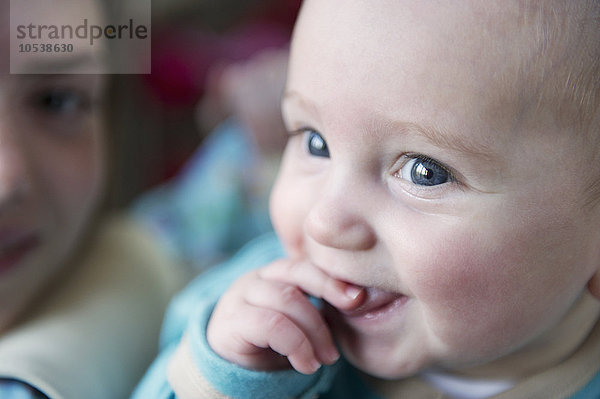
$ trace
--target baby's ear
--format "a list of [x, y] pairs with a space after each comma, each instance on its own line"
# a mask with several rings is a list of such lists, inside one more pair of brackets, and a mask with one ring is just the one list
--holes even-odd
[[598, 270], [592, 277], [589, 281], [588, 284], [588, 289], [591, 294], [596, 298], [600, 300], [600, 270]]

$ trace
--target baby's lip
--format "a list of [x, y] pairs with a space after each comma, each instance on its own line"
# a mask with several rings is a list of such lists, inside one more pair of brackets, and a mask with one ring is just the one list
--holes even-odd
[[343, 315], [350, 317], [358, 317], [365, 316], [376, 313], [381, 310], [385, 309], [389, 306], [398, 301], [407, 298], [403, 294], [386, 291], [382, 289], [374, 287], [363, 287], [365, 294], [364, 300], [356, 307], [352, 309], [343, 310], [339, 310]]

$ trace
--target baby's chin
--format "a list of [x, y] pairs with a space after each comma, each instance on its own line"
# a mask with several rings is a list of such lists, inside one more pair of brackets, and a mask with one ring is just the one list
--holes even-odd
[[405, 378], [410, 377], [431, 366], [431, 359], [427, 356], [425, 351], [407, 351], [406, 348], [398, 348], [398, 345], [392, 342], [386, 344], [383, 340], [374, 337], [366, 338], [358, 338], [347, 330], [343, 333], [335, 330], [333, 330], [334, 339], [339, 347], [344, 357], [354, 368], [367, 375], [381, 379], [390, 380]]
[[431, 367], [430, 363], [426, 358], [419, 356], [404, 357], [400, 355], [395, 356], [391, 350], [386, 354], [374, 354], [366, 355], [358, 353], [351, 348], [342, 349], [342, 352], [349, 363], [353, 365], [359, 371], [371, 377], [386, 380], [395, 380], [407, 378], [417, 375], [422, 371]]
[[455, 346], [447, 343], [437, 344], [428, 340], [425, 333], [394, 334], [390, 329], [387, 334], [379, 336], [362, 336], [338, 321], [338, 324], [331, 324], [334, 338], [341, 352], [346, 360], [359, 371], [372, 377], [385, 380], [394, 380], [408, 378], [430, 369], [441, 369], [458, 372], [485, 364], [502, 355], [489, 353], [484, 350], [479, 352], [471, 352], [470, 358], [465, 358], [463, 354], [468, 353], [468, 345], [462, 343]]
[[360, 353], [355, 346], [349, 343], [343, 344], [340, 339], [339, 344], [344, 358], [355, 368], [369, 377], [384, 380], [398, 380], [413, 377], [429, 370], [443, 370], [449, 373], [456, 373], [460, 375], [469, 374], [474, 370], [478, 370], [481, 366], [489, 363], [493, 359], [461, 359], [460, 356], [438, 357], [421, 348], [413, 348], [411, 352], [397, 353], [382, 347], [378, 350], [372, 350], [372, 353]]

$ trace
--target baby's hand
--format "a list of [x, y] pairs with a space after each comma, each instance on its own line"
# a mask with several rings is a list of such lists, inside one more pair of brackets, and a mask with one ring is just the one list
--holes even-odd
[[207, 337], [209, 345], [222, 358], [247, 368], [259, 370], [275, 370], [291, 366], [299, 372], [307, 374], [313, 373], [323, 364], [333, 364], [340, 356], [334, 344], [328, 327], [318, 309], [309, 301], [306, 294], [323, 299], [339, 309], [348, 310], [361, 305], [365, 295], [363, 289], [348, 283], [334, 279], [309, 262], [296, 262], [288, 260], [278, 260], [263, 268], [251, 272], [238, 279], [221, 298], [214, 311], [208, 324]]

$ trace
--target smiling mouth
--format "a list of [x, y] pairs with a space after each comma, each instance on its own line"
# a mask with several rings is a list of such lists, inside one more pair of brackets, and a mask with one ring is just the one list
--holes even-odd
[[338, 309], [338, 312], [345, 317], [353, 319], [366, 319], [368, 320], [377, 319], [392, 311], [403, 304], [408, 300], [407, 296], [382, 290], [377, 288], [364, 288], [366, 293], [364, 301], [357, 307], [349, 310], [342, 310]]
[[1, 273], [13, 268], [14, 266], [40, 243], [39, 237], [35, 234], [29, 234], [7, 240], [3, 243], [0, 243], [0, 273]]

